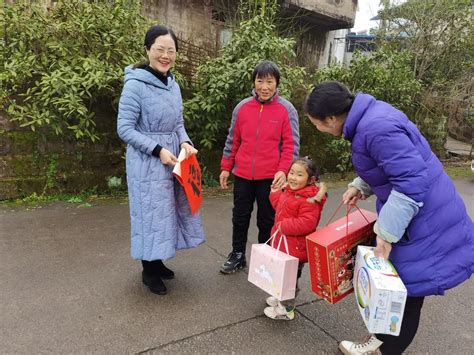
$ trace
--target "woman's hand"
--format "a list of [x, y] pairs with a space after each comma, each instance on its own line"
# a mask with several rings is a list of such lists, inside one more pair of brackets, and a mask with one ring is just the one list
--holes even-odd
[[284, 172], [282, 171], [278, 171], [274, 176], [274, 178], [272, 182], [271, 189], [281, 189], [285, 183], [286, 181], [286, 176]]
[[173, 166], [178, 162], [178, 159], [168, 150], [164, 148], [162, 148], [160, 152], [160, 160], [164, 165]]
[[315, 197], [314, 198], [317, 202], [321, 202], [321, 200], [325, 197], [328, 190], [327, 184], [323, 182], [320, 182], [319, 185], [319, 190]]
[[377, 236], [376, 239], [376, 247], [374, 251], [374, 254], [376, 257], [388, 260], [392, 248], [392, 244]]
[[227, 189], [228, 187], [228, 179], [230, 175], [230, 172], [228, 171], [222, 170], [219, 179], [221, 188], [223, 189]]
[[355, 205], [359, 199], [364, 199], [363, 195], [362, 194], [359, 190], [354, 187], [349, 187], [343, 195], [342, 199], [344, 204]]
[[180, 146], [181, 149], [184, 149], [186, 154], [185, 159], [189, 158], [192, 155], [194, 155], [198, 153], [198, 150], [193, 147], [193, 146], [186, 142], [182, 142]]

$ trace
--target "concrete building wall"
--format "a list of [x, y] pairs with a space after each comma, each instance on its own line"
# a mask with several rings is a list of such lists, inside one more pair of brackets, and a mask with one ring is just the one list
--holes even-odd
[[306, 15], [311, 18], [330, 29], [347, 28], [351, 28], [354, 24], [355, 14], [357, 10], [357, 0], [283, 0], [283, 6], [301, 11], [306, 11]]
[[343, 18], [354, 21], [354, 14], [356, 10], [357, 6], [357, 0], [300, 0], [287, 0], [286, 2], [291, 5], [295, 6], [317, 13], [325, 15], [329, 17], [335, 18]]
[[323, 52], [321, 56], [320, 55], [319, 67], [322, 67], [333, 64], [344, 64], [344, 59], [345, 55], [346, 45], [345, 37], [349, 30], [347, 29], [338, 30], [327, 32], [327, 39], [325, 47]]
[[152, 19], [173, 29], [179, 38], [205, 48], [215, 51], [220, 45], [222, 36], [221, 32], [225, 30], [225, 23], [219, 20], [214, 8], [210, 0], [143, 0], [143, 14]]

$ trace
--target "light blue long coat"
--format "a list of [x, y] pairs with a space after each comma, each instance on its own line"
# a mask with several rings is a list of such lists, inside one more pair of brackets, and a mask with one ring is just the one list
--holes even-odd
[[182, 99], [180, 89], [173, 77], [168, 77], [167, 87], [148, 71], [130, 66], [125, 69], [125, 82], [119, 104], [117, 131], [121, 139], [127, 143], [126, 166], [131, 222], [131, 257], [140, 260], [165, 260], [175, 257], [176, 250], [196, 247], [205, 241], [201, 220], [199, 213], [192, 215], [183, 189], [172, 175], [172, 168], [161, 163], [160, 159], [151, 154], [158, 143], [178, 157], [180, 144], [187, 141], [191, 142], [185, 130], [182, 112]]

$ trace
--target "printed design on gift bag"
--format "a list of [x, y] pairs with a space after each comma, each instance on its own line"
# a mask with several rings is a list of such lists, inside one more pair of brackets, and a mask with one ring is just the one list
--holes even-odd
[[397, 331], [397, 324], [399, 320], [399, 317], [396, 316], [392, 316], [391, 319], [390, 327], [390, 331], [394, 333]]
[[255, 268], [255, 273], [268, 283], [270, 288], [274, 290], [278, 294], [279, 294], [278, 289], [280, 288], [279, 287], [275, 281], [274, 283], [273, 276], [271, 270], [269, 270], [265, 264], [260, 264], [259, 266]]
[[349, 223], [344, 223], [344, 224], [335, 228], [336, 231], [340, 231], [341, 230], [346, 229], [354, 223], [351, 221], [347, 222]]
[[350, 290], [353, 286], [353, 274], [355, 259], [357, 252], [357, 244], [353, 244], [349, 251], [347, 251], [347, 247], [345, 244], [341, 250], [341, 254], [339, 254], [336, 260], [336, 269], [339, 270], [337, 275], [338, 293], [342, 294]]
[[[317, 286], [321, 291], [323, 297], [328, 298], [330, 297], [330, 286], [327, 284], [322, 281], [324, 281], [322, 277], [321, 258], [318, 248], [315, 248], [314, 251], [315, 264], [316, 274], [318, 277], [316, 282]], [[334, 255], [334, 251], [331, 251], [329, 255]]]
[[389, 261], [373, 256], [375, 255], [366, 254], [364, 257], [367, 265], [370, 269], [378, 271], [383, 274], [387, 276], [391, 276], [398, 277], [398, 273], [397, 272], [393, 266]]
[[371, 286], [368, 273], [366, 269], [363, 266], [359, 271], [357, 277], [357, 283], [355, 288], [356, 290], [356, 298], [359, 305], [364, 310], [364, 314], [367, 321], [370, 315], [370, 310], [368, 306], [368, 301], [371, 297]]

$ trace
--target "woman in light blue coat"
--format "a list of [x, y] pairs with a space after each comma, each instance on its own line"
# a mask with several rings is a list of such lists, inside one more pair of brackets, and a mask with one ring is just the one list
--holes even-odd
[[186, 152], [186, 157], [197, 153], [185, 131], [182, 113], [182, 99], [180, 89], [170, 71], [175, 61], [178, 48], [177, 39], [173, 31], [163, 26], [154, 25], [146, 33], [144, 43], [148, 59], [146, 63], [125, 68], [125, 81], [119, 104], [117, 131], [121, 139], [127, 143], [126, 166], [131, 222], [131, 257], [143, 263], [142, 281], [154, 293], [162, 295], [167, 292], [163, 279], [174, 279], [174, 273], [163, 264], [163, 260], [174, 258], [177, 250], [195, 247], [204, 242], [205, 238], [199, 213], [192, 215], [183, 189], [171, 174], [181, 148]]

